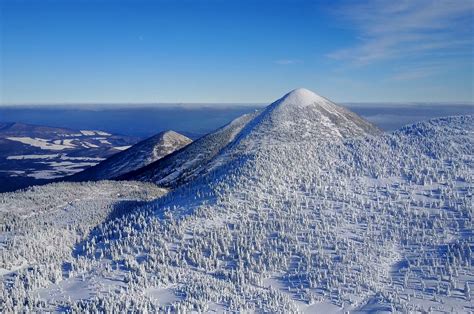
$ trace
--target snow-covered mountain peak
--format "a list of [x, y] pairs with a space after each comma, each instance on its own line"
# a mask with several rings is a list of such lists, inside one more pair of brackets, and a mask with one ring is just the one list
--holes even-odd
[[97, 165], [77, 174], [70, 178], [72, 181], [97, 180], [101, 180], [114, 178], [128, 172], [133, 171], [146, 166], [184, 147], [193, 141], [185, 136], [174, 131], [168, 130], [157, 134], [134, 145], [128, 149], [110, 157]]
[[277, 101], [278, 106], [305, 106], [323, 103], [327, 101], [325, 98], [305, 88], [298, 88], [291, 91], [285, 95]]
[[363, 135], [376, 135], [382, 133], [378, 128], [354, 113], [307, 89], [303, 88], [298, 88], [288, 93], [265, 108], [262, 113], [251, 122], [242, 133], [241, 140], [245, 138], [252, 139], [251, 142], [260, 142], [267, 143], [275, 141], [292, 142], [296, 143], [306, 140], [314, 141], [320, 139], [337, 139], [348, 138]]
[[190, 142], [190, 139], [183, 135], [172, 130], [168, 130], [159, 133], [153, 137], [157, 140], [161, 140], [161, 144], [170, 142], [172, 143], [176, 141], [185, 141]]
[[169, 130], [160, 133], [156, 135], [157, 139], [157, 144], [155, 144], [153, 152], [153, 161], [160, 159], [174, 151], [178, 148], [184, 147], [192, 141], [185, 136], [174, 131]]
[[340, 128], [345, 129], [345, 128], [352, 129], [349, 135], [366, 133], [367, 129], [371, 129], [372, 134], [377, 128], [354, 113], [307, 89], [303, 88], [299, 88], [291, 91], [267, 107], [267, 115], [270, 115], [272, 119], [284, 124], [301, 123], [305, 124], [309, 122], [311, 128], [330, 128], [335, 130]]
[[174, 138], [178, 137], [181, 138], [184, 136], [172, 130], [168, 130], [166, 131], [161, 132], [163, 133], [159, 133], [161, 134], [163, 138]]
[[237, 118], [225, 126], [187, 146], [178, 152], [150, 164], [142, 168], [123, 175], [119, 179], [130, 179], [150, 181], [166, 187], [175, 187], [181, 184], [228, 163], [245, 155], [255, 154], [280, 145], [293, 146], [296, 151], [308, 142], [322, 144], [356, 136], [382, 133], [379, 129], [355, 114], [304, 88], [298, 88], [288, 93], [262, 110], [247, 114]]

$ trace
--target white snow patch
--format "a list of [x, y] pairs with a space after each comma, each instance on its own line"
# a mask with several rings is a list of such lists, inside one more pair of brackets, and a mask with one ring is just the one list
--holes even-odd
[[111, 134], [106, 132], [93, 130], [82, 130], [80, 131], [83, 135], [90, 136], [98, 135], [103, 136], [110, 136]]
[[127, 149], [131, 147], [131, 145], [129, 146], [115, 146], [114, 149], [122, 151]]
[[46, 139], [39, 138], [23, 137], [8, 137], [6, 138], [10, 140], [19, 142], [46, 150], [58, 150], [71, 149], [75, 147], [74, 145], [69, 142], [65, 142], [64, 144], [57, 144], [53, 143]]

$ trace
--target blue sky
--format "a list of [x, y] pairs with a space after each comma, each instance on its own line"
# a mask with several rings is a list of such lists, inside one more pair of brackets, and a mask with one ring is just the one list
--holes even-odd
[[331, 1], [197, 0], [192, 1], [50, 0], [0, 0], [1, 11], [0, 104], [69, 103], [220, 102], [269, 102], [295, 87], [306, 87], [337, 102], [398, 102], [413, 101], [460, 102], [473, 101], [474, 0]]

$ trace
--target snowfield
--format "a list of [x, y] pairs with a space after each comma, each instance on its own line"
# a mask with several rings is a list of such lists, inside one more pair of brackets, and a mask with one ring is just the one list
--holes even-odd
[[[173, 174], [173, 190], [166, 194], [151, 184], [134, 182], [60, 183], [16, 193], [0, 194], [0, 214], [4, 222], [0, 230], [2, 288], [0, 306], [1, 312], [37, 311], [106, 312], [276, 312], [280, 313], [389, 312], [474, 312], [471, 288], [474, 284], [473, 249], [474, 116], [446, 117], [418, 123], [390, 134], [382, 134], [378, 129], [354, 114], [307, 90], [299, 89], [291, 92], [262, 111], [244, 119], [232, 133], [224, 128], [135, 173], [139, 179], [157, 182], [171, 182], [168, 177]], [[169, 165], [186, 164], [186, 155], [192, 167], [173, 172]], [[210, 147], [203, 156], [198, 154], [198, 147]]]
[[63, 143], [65, 144], [57, 143], [52, 143], [46, 139], [39, 138], [21, 137], [7, 137], [8, 140], [21, 142], [21, 143], [37, 147], [43, 150], [49, 150], [54, 151], [74, 148], [76, 146], [69, 142]]
[[105, 159], [106, 158], [94, 157], [72, 157], [68, 156], [65, 154], [50, 154], [36, 155], [32, 154], [30, 155], [19, 155], [9, 156], [5, 159], [10, 160], [25, 160], [29, 159], [33, 160], [38, 159], [56, 159], [58, 158], [62, 160], [73, 160], [94, 161], [101, 161]]
[[83, 130], [79, 131], [84, 135], [89, 136], [99, 135], [100, 136], [110, 136], [111, 134], [106, 132], [100, 131]]

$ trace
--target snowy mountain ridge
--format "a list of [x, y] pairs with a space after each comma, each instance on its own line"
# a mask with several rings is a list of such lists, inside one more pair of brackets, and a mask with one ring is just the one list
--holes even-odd
[[145, 167], [120, 176], [119, 179], [128, 179], [143, 181], [150, 181], [165, 187], [175, 187], [185, 182], [188, 182], [195, 178], [205, 169], [206, 165], [229, 145], [241, 131], [259, 112], [255, 112], [240, 116], [214, 132], [200, 138], [184, 148], [159, 160]]
[[[164, 131], [145, 140], [141, 141], [129, 148], [121, 152], [114, 155], [95, 166], [76, 174], [69, 178], [65, 178], [65, 180], [70, 181], [105, 180], [114, 178], [124, 174], [146, 166], [170, 154], [175, 151], [181, 149], [193, 141], [182, 134], [172, 131]], [[64, 180], [64, 178], [59, 179]]]

